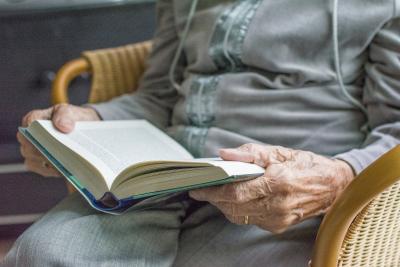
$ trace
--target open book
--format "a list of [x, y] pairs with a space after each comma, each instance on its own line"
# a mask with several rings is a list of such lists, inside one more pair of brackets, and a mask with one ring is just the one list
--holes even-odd
[[191, 154], [175, 141], [163, 132], [144, 120], [124, 121], [77, 122], [73, 132], [66, 134], [60, 132], [54, 128], [51, 121], [39, 120], [34, 122], [27, 128], [19, 128], [20, 132], [37, 147], [42, 154], [62, 173], [89, 202], [93, 207], [101, 211], [112, 213], [119, 213], [141, 200], [150, 197], [241, 180], [254, 178], [260, 176], [264, 171], [261, 167], [251, 164], [217, 159], [194, 159]]

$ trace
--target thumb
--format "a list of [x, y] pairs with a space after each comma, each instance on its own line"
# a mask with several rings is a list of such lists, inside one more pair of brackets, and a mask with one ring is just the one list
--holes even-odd
[[75, 122], [74, 118], [73, 113], [71, 110], [71, 106], [67, 105], [59, 105], [54, 107], [53, 114], [52, 118], [53, 124], [56, 128], [62, 132], [67, 133], [72, 132], [75, 126]]
[[254, 161], [254, 156], [252, 153], [235, 148], [236, 149], [220, 149], [219, 152], [220, 157], [225, 160], [232, 161], [239, 161], [249, 163], [253, 163]]

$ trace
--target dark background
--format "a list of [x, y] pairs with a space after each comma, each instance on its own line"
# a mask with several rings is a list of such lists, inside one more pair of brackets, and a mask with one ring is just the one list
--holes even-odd
[[[33, 109], [47, 108], [50, 104], [50, 89], [52, 80], [56, 71], [67, 61], [78, 57], [83, 50], [111, 47], [151, 39], [155, 25], [154, 6], [153, 1], [131, 1], [117, 5], [113, 4], [107, 5], [104, 0], [102, 5], [87, 5], [73, 8], [68, 6], [46, 9], [44, 5], [29, 9], [29, 5], [13, 10], [9, 5], [2, 9], [0, 0], [0, 168], [6, 164], [23, 163], [15, 137], [16, 131], [24, 114]], [[43, 178], [30, 172], [0, 173], [0, 234], [10, 233], [12, 224], [1, 224], [2, 216], [22, 214], [43, 213], [55, 204], [66, 195], [65, 183], [63, 179]], [[90, 81], [88, 77], [82, 76], [75, 80], [71, 87], [71, 99], [74, 104], [83, 104], [87, 98]], [[14, 225], [13, 230], [21, 226]], [[46, 1], [38, 1], [42, 4]]]

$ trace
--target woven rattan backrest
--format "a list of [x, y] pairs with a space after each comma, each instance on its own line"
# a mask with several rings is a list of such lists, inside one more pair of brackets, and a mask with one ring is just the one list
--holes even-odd
[[378, 196], [367, 206], [363, 210], [355, 219], [351, 225], [343, 243], [339, 260], [338, 266], [343, 267], [356, 267], [360, 266], [365, 267], [384, 267], [389, 266], [391, 267], [400, 266], [400, 182], [397, 182]]
[[89, 63], [92, 75], [92, 83], [89, 98], [89, 102], [92, 103], [100, 102], [109, 100], [117, 96], [134, 91], [137, 87], [140, 79], [145, 69], [145, 65], [146, 59], [151, 49], [151, 42], [144, 42], [120, 47], [83, 52], [82, 55]]

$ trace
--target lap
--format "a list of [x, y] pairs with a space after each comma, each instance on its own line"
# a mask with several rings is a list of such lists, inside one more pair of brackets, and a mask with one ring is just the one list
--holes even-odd
[[5, 266], [177, 266], [298, 266], [306, 266], [319, 221], [312, 220], [299, 225], [280, 235], [273, 235], [254, 226], [240, 226], [229, 223], [217, 209], [209, 204], [196, 202], [190, 199], [175, 201], [150, 209], [130, 212], [117, 216], [95, 212], [78, 194], [74, 194], [63, 201], [30, 228], [20, 237], [7, 257]]
[[176, 267], [188, 266], [197, 267], [215, 266], [222, 267], [227, 266], [231, 267], [238, 266], [269, 266], [278, 267], [289, 266], [293, 267], [300, 266], [306, 266], [310, 258], [313, 245], [320, 222], [319, 218], [309, 220], [292, 227], [283, 234], [276, 235], [255, 226], [246, 226], [233, 224], [226, 220], [222, 214], [214, 207], [210, 205], [206, 205], [197, 210], [186, 219], [182, 226], [177, 256], [174, 265]]
[[184, 212], [183, 204], [179, 202], [170, 203], [159, 208], [148, 209], [143, 211], [129, 212], [123, 215], [116, 216], [97, 212], [89, 206], [77, 193], [68, 197], [26, 231], [17, 241], [5, 261], [5, 266], [149, 266], [170, 266], [175, 257], [178, 244], [179, 229]]

